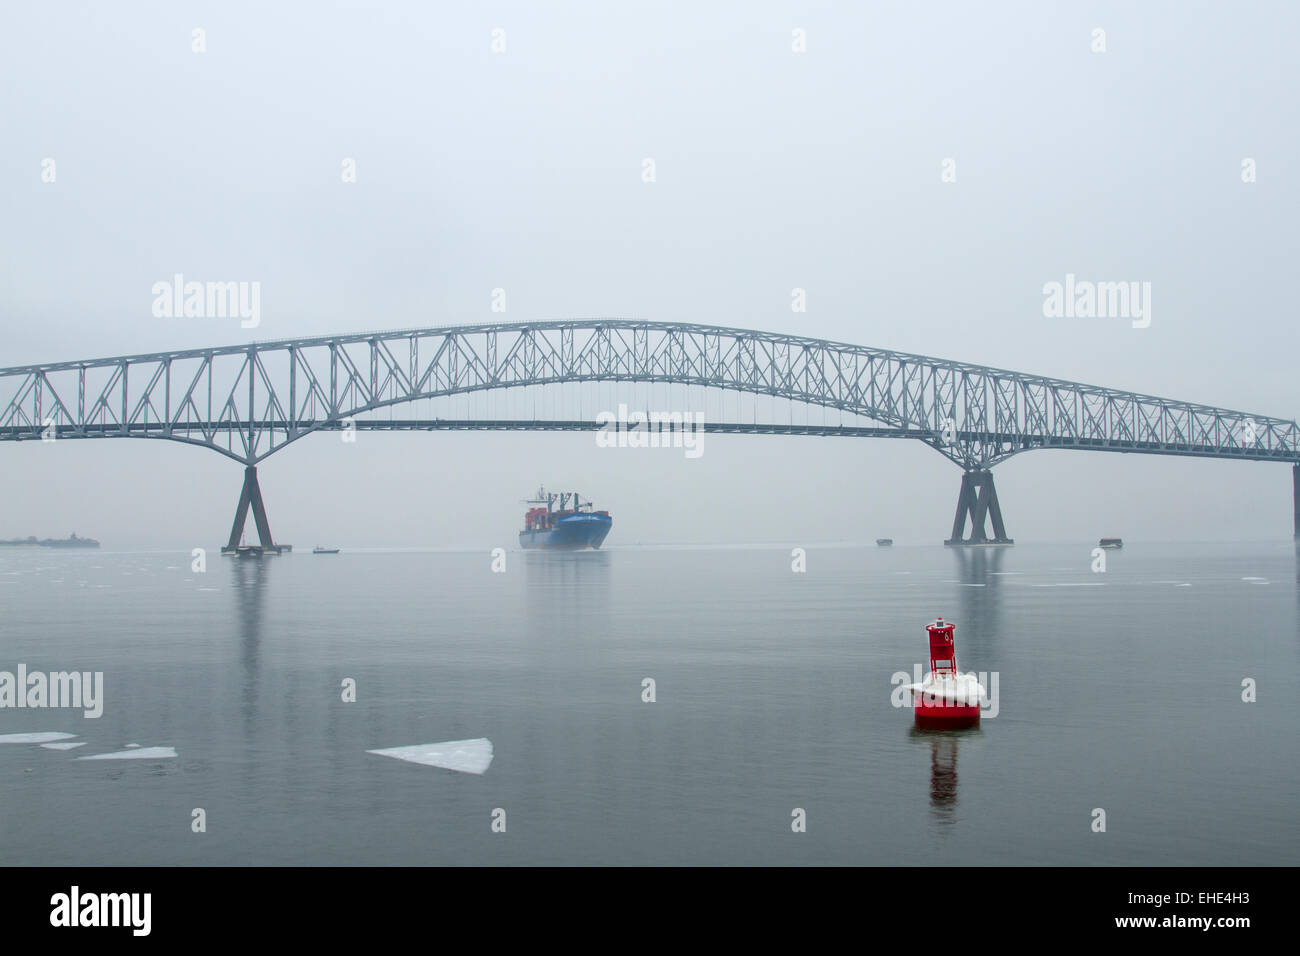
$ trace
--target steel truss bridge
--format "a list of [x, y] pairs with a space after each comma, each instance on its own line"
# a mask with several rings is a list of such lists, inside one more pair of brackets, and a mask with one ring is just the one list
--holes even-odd
[[595, 430], [596, 420], [365, 418], [376, 411], [418, 401], [492, 390], [591, 382], [664, 383], [735, 391], [835, 410], [880, 423], [874, 427], [704, 422], [705, 432], [907, 438], [924, 442], [964, 469], [950, 544], [1009, 544], [990, 468], [1017, 453], [1047, 448], [1291, 462], [1297, 535], [1300, 539], [1300, 432], [1295, 421], [936, 358], [804, 337], [705, 325], [616, 319], [470, 325], [342, 335], [0, 368], [0, 441], [133, 437], [178, 441], [211, 449], [245, 464], [245, 481], [227, 551], [235, 551], [251, 507], [263, 550], [276, 552], [256, 476], [257, 463], [309, 433], [347, 428], [370, 430]]

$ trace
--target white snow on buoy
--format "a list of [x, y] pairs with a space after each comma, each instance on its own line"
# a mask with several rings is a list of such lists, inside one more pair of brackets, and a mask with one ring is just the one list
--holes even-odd
[[470, 739], [372, 750], [366, 752], [373, 754], [464, 773], [483, 774], [488, 768], [493, 758], [493, 746], [490, 740], [483, 738]]
[[954, 677], [942, 676], [937, 677], [932, 673], [928, 673], [922, 682], [904, 685], [903, 689], [913, 693], [946, 700], [953, 704], [961, 706], [979, 706], [986, 691], [975, 673], [957, 673]]

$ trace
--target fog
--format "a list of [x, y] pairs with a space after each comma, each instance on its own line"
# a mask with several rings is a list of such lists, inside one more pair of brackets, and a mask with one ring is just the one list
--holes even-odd
[[[1297, 7], [1287, 4], [660, 3], [647, 5], [535, 2], [476, 4], [8, 4], [0, 24], [0, 366], [369, 330], [606, 315], [706, 323], [804, 335], [938, 356], [1294, 419], [1294, 276], [1298, 247]], [[536, 485], [579, 491], [615, 516], [608, 544], [768, 543], [791, 547], [892, 537], [900, 544], [938, 545], [950, 531], [961, 470], [917, 441], [711, 435], [697, 460], [673, 450], [597, 448], [591, 434], [530, 432], [361, 433], [352, 445], [325, 433], [291, 444], [258, 468], [275, 538], [300, 546], [508, 548]], [[1038, 450], [994, 469], [1009, 534], [1019, 541], [1291, 538], [1291, 473], [1286, 465]], [[0, 537], [90, 535], [111, 549], [216, 546], [228, 535], [242, 479], [239, 465], [210, 451], [168, 442], [117, 440], [0, 443]], [[156, 317], [152, 287], [179, 272], [192, 279], [260, 282], [260, 319]], [[1150, 283], [1150, 322], [1044, 316], [1044, 285], [1066, 278]], [[806, 290], [806, 311], [792, 311], [792, 289]]]

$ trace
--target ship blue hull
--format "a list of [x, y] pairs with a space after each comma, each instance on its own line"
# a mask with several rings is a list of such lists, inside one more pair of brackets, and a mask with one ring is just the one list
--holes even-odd
[[612, 527], [612, 519], [606, 515], [582, 513], [569, 515], [559, 518], [552, 529], [545, 531], [522, 531], [519, 535], [520, 546], [525, 549], [566, 550], [599, 549]]

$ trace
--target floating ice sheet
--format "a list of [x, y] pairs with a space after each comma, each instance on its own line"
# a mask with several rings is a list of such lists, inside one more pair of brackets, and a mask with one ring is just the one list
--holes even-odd
[[45, 749], [58, 750], [68, 750], [87, 745], [85, 741], [78, 741], [76, 742], [64, 742], [44, 743], [40, 745]]
[[483, 738], [470, 739], [382, 749], [368, 750], [369, 753], [465, 773], [482, 774], [487, 770], [493, 758], [493, 746], [490, 740]]
[[141, 747], [113, 752], [86, 756], [77, 758], [81, 760], [137, 759], [157, 759], [174, 758], [178, 756], [176, 750], [169, 746], [159, 746], [155, 747]]
[[60, 732], [36, 732], [34, 733], [16, 733], [0, 735], [0, 744], [9, 743], [35, 743], [39, 744], [72, 738], [76, 736], [75, 734]]

